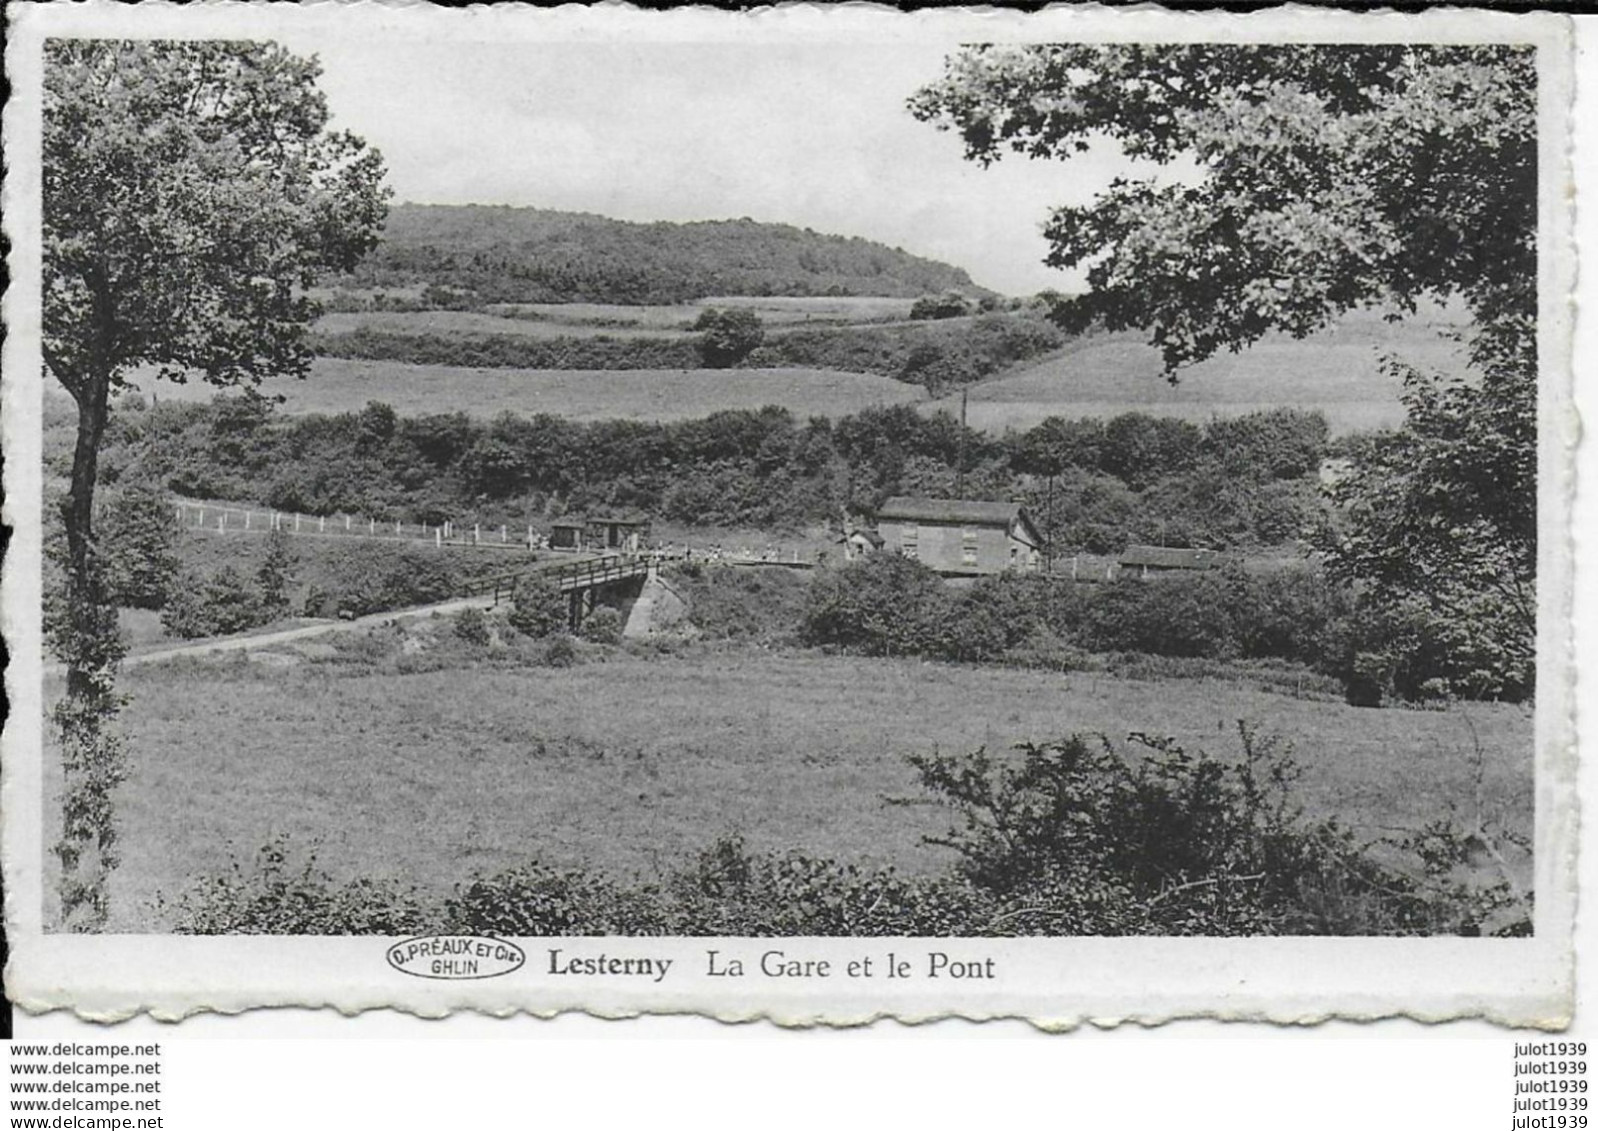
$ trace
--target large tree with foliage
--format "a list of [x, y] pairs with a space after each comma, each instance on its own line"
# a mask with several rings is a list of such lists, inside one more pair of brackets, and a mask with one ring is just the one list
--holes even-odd
[[328, 129], [329, 111], [316, 83], [321, 67], [268, 42], [52, 40], [46, 43], [43, 118], [43, 350], [45, 365], [77, 403], [77, 432], [70, 487], [63, 510], [67, 544], [65, 611], [52, 632], [67, 669], [67, 697], [58, 709], [67, 777], [61, 858], [63, 910], [73, 927], [93, 929], [106, 919], [104, 874], [114, 863], [110, 792], [122, 773], [116, 741], [105, 727], [118, 705], [112, 682], [119, 653], [93, 522], [97, 460], [112, 394], [142, 365], [175, 382], [198, 378], [220, 386], [253, 384], [268, 375], [305, 375], [310, 358], [302, 337], [315, 308], [305, 292], [323, 272], [349, 270], [375, 243], [387, 208], [381, 157], [356, 137]]
[[912, 96], [911, 112], [962, 137], [968, 158], [987, 164], [1011, 153], [1065, 160], [1100, 145], [1117, 145], [1144, 173], [1117, 179], [1086, 205], [1057, 208], [1046, 224], [1049, 265], [1086, 268], [1089, 293], [1055, 303], [1055, 316], [1067, 326], [1148, 330], [1169, 372], [1281, 329], [1303, 337], [1359, 306], [1411, 313], [1422, 298], [1463, 301], [1473, 315], [1470, 380], [1451, 381], [1407, 371], [1407, 426], [1341, 489], [1353, 521], [1334, 555], [1345, 574], [1371, 584], [1370, 599], [1418, 601], [1442, 612], [1472, 594], [1480, 627], [1514, 666], [1530, 660], [1536, 547], [1537, 79], [1535, 50], [1515, 45], [1039, 45], [973, 47], [947, 60], [944, 77]]

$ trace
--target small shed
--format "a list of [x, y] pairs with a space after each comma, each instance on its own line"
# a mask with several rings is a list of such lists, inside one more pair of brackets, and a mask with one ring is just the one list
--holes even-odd
[[617, 517], [595, 517], [588, 521], [588, 530], [595, 548], [636, 554], [641, 546], [642, 538], [647, 527], [646, 520]]
[[584, 548], [587, 524], [582, 519], [556, 519], [551, 525], [550, 544], [551, 549], [562, 550], [580, 550]]
[[1161, 573], [1203, 571], [1219, 568], [1224, 562], [1224, 556], [1216, 550], [1140, 545], [1130, 545], [1117, 561], [1122, 572], [1131, 572], [1143, 577]]
[[1018, 503], [900, 496], [888, 499], [877, 513], [877, 532], [886, 548], [917, 559], [942, 574], [991, 574], [1009, 570], [1030, 571], [1039, 568], [1044, 540], [1024, 507]]
[[836, 542], [843, 544], [845, 561], [855, 561], [881, 549], [885, 542], [877, 532], [867, 529], [853, 529], [846, 531]]

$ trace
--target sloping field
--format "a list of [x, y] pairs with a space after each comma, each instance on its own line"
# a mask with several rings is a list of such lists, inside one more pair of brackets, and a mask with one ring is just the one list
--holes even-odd
[[472, 311], [424, 311], [414, 312], [378, 311], [329, 313], [318, 319], [313, 328], [320, 333], [337, 334], [367, 329], [391, 333], [443, 335], [454, 334], [499, 334], [543, 338], [588, 336], [674, 338], [686, 336], [685, 324], [697, 317], [695, 308], [646, 308], [652, 311], [684, 312], [681, 317], [640, 318], [635, 322], [622, 319], [584, 318], [574, 315], [565, 317], [512, 317]]
[[[285, 396], [282, 410], [289, 413], [332, 413], [357, 410], [370, 401], [383, 401], [403, 415], [462, 411], [486, 419], [507, 411], [525, 415], [552, 413], [580, 420], [616, 418], [663, 421], [700, 417], [716, 411], [779, 405], [799, 416], [849, 414], [871, 406], [915, 402], [923, 390], [883, 376], [808, 369], [575, 371], [459, 368], [320, 358], [307, 380], [268, 380], [261, 385], [262, 394]], [[145, 394], [153, 391], [162, 399], [209, 401], [217, 390], [198, 382], [177, 386], [151, 380], [144, 383]]]
[[851, 296], [825, 297], [797, 296], [718, 296], [699, 300], [702, 307], [736, 307], [754, 310], [766, 323], [799, 323], [811, 321], [841, 323], [862, 323], [903, 321], [908, 319], [915, 300], [906, 298]]
[[[1367, 710], [1276, 695], [1226, 681], [1151, 682], [902, 661], [737, 652], [652, 660], [619, 655], [566, 670], [457, 668], [408, 675], [295, 657], [288, 649], [278, 663], [193, 661], [128, 669], [121, 684], [133, 699], [120, 717], [130, 744], [131, 776], [118, 792], [124, 862], [115, 877], [114, 929], [150, 929], [156, 892], [172, 896], [202, 872], [226, 868], [230, 848], [245, 856], [282, 833], [338, 877], [391, 874], [441, 893], [473, 871], [496, 871], [534, 858], [655, 876], [729, 831], [742, 831], [756, 850], [792, 848], [922, 873], [944, 869], [950, 856], [919, 839], [948, 827], [948, 814], [932, 807], [884, 805], [883, 798], [918, 795], [905, 754], [1053, 739], [1073, 731], [1166, 733], [1225, 759], [1238, 755], [1235, 719], [1248, 718], [1294, 742], [1305, 773], [1298, 786], [1311, 812], [1338, 814], [1371, 838], [1394, 826], [1415, 828], [1470, 800], [1475, 789], [1469, 750], [1481, 742], [1483, 797], [1519, 831], [1530, 830], [1531, 798], [1530, 713], [1514, 706], [1478, 704], [1449, 711]], [[59, 773], [48, 773], [46, 814], [56, 812]]]
[[413, 334], [500, 333], [543, 337], [604, 335], [617, 336], [682, 336], [706, 308], [734, 308], [752, 310], [768, 328], [777, 329], [809, 325], [862, 326], [908, 322], [913, 300], [884, 297], [723, 296], [677, 305], [633, 305], [594, 303], [546, 303], [496, 304], [483, 311], [404, 311], [382, 310], [328, 313], [316, 321], [315, 330], [325, 333], [343, 333], [363, 328]]
[[[1106, 416], [1133, 410], [1199, 421], [1281, 405], [1323, 410], [1334, 434], [1395, 425], [1403, 419], [1400, 381], [1380, 371], [1381, 356], [1389, 353], [1418, 368], [1462, 373], [1460, 347], [1439, 335], [1446, 323], [1387, 324], [1366, 316], [1303, 340], [1276, 334], [1239, 353], [1221, 355], [1181, 371], [1174, 387], [1163, 375], [1159, 354], [1140, 334], [1120, 333], [1085, 339], [1041, 363], [969, 388], [968, 419], [972, 426], [994, 431], [1029, 428], [1048, 416]], [[959, 412], [957, 393], [928, 405]]]
[[703, 306], [695, 303], [669, 304], [625, 304], [582, 302], [566, 303], [507, 303], [490, 305], [486, 311], [511, 319], [535, 319], [567, 326], [612, 327], [630, 327], [642, 330], [664, 331], [679, 328], [695, 320], [703, 310]]

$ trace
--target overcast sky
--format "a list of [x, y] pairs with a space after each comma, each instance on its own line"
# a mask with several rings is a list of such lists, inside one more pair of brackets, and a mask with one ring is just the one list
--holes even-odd
[[1008, 159], [987, 170], [965, 160], [959, 138], [914, 120], [905, 108], [905, 98], [940, 74], [944, 49], [925, 45], [487, 44], [354, 44], [284, 39], [293, 50], [320, 54], [326, 71], [322, 82], [339, 125], [355, 131], [383, 150], [396, 200], [432, 203], [493, 203], [592, 212], [633, 221], [750, 218], [864, 237], [966, 268], [978, 283], [1012, 295], [1076, 287], [1078, 278], [1045, 268], [1041, 227], [1053, 205], [1086, 200], [1124, 166], [1119, 159], [1093, 155], [1066, 163]]

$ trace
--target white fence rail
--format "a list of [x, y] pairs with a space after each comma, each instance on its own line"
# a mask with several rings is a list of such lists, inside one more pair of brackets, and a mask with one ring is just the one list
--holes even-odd
[[531, 524], [524, 529], [506, 524], [407, 523], [346, 514], [318, 516], [286, 511], [244, 508], [215, 502], [174, 501], [174, 513], [182, 527], [201, 531], [267, 533], [276, 530], [302, 536], [347, 537], [412, 542], [430, 542], [436, 545], [476, 545], [536, 549], [548, 544]]
[[[550, 550], [547, 536], [531, 524], [519, 526], [472, 523], [410, 523], [342, 513], [324, 516], [179, 498], [171, 504], [181, 527], [202, 532], [264, 534], [277, 530], [304, 537], [353, 538], [434, 545], [442, 547], [482, 547], [529, 550]], [[813, 563], [813, 557], [797, 548], [774, 544], [725, 546], [720, 543], [692, 543], [680, 540], [652, 548], [670, 557], [711, 563], [804, 565]], [[583, 552], [612, 553], [597, 546]]]

